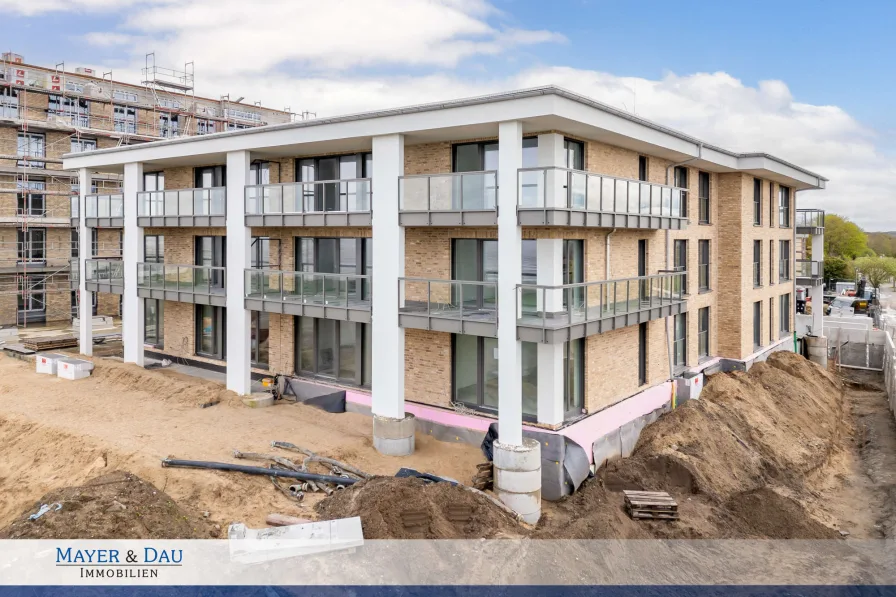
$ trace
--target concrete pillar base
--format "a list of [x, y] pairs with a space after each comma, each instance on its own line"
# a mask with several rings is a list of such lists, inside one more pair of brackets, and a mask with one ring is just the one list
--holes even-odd
[[827, 338], [823, 336], [805, 336], [804, 339], [808, 348], [809, 360], [818, 364], [824, 368], [827, 368], [827, 363], [828, 345]]
[[522, 446], [506, 445], [497, 441], [493, 444], [494, 490], [498, 498], [506, 505], [518, 513], [525, 522], [532, 524], [538, 523], [541, 512], [541, 467], [540, 442], [524, 437]]
[[374, 447], [382, 454], [392, 456], [407, 456], [413, 454], [415, 447], [415, 440], [416, 420], [414, 414], [406, 414], [404, 418], [398, 419], [376, 415], [373, 415], [373, 439]]

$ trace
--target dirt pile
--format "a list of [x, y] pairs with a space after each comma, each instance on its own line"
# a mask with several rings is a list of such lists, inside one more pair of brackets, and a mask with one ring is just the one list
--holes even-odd
[[[813, 494], [812, 484], [820, 471], [828, 477], [839, 473], [829, 456], [841, 448], [845, 424], [841, 384], [837, 378], [802, 357], [788, 352], [771, 354], [767, 362], [754, 365], [748, 373], [736, 372], [712, 375], [698, 401], [690, 401], [643, 430], [632, 458], [611, 463], [572, 497], [559, 505], [557, 513], [539, 528], [544, 537], [607, 538], [668, 537], [695, 538], [729, 537], [806, 538], [834, 537], [839, 534], [813, 519], [800, 502]], [[621, 489], [667, 491], [678, 498], [681, 514], [680, 522], [633, 523], [622, 512]]]
[[338, 492], [318, 503], [316, 509], [321, 518], [326, 520], [360, 515], [365, 539], [459, 539], [517, 537], [525, 533], [524, 528], [499, 507], [482, 496], [448, 483], [428, 483], [416, 478], [375, 477]]
[[[117, 471], [94, 478], [81, 486], [59, 489], [45, 495], [9, 525], [0, 531], [0, 539], [206, 539], [219, 537], [222, 531], [200, 516], [186, 511], [175, 503], [170, 496], [136, 476], [122, 471]], [[28, 516], [39, 511], [43, 504], [49, 505], [51, 509], [35, 520], [30, 520]]]
[[222, 402], [236, 404], [240, 401], [235, 393], [227, 390], [219, 383], [164, 369], [144, 369], [135, 365], [121, 363], [106, 359], [94, 359], [95, 368], [92, 374], [93, 381], [111, 389], [134, 390], [151, 393], [155, 399], [187, 406], [197, 406], [210, 405]]

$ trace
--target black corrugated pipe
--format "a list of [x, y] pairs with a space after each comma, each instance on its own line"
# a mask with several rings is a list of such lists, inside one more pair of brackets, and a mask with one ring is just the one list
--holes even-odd
[[171, 459], [162, 459], [162, 467], [195, 468], [228, 471], [267, 476], [292, 478], [307, 481], [348, 485], [356, 483], [357, 479], [328, 475], [324, 475], [286, 470], [227, 463]]

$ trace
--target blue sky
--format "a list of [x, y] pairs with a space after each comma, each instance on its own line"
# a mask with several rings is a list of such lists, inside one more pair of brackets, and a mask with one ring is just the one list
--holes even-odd
[[[287, 0], [194, 0], [1, 0], [12, 9], [0, 22], [3, 47], [26, 55], [29, 62], [112, 68], [119, 77], [137, 78], [144, 52], [154, 50], [167, 67], [195, 59], [198, 91], [214, 95], [231, 92], [278, 108], [309, 109], [321, 115], [441, 99], [551, 82], [565, 86], [733, 149], [768, 151], [831, 177], [830, 189], [813, 196], [812, 202], [851, 217], [868, 229], [896, 229], [896, 210], [889, 209], [896, 172], [896, 81], [892, 75], [896, 44], [891, 29], [896, 20], [896, 2], [868, 1], [858, 6], [829, 1], [680, 2], [580, 0], [546, 2], [524, 0], [332, 0], [325, 4]], [[260, 13], [282, 15], [281, 20], [261, 19]]]

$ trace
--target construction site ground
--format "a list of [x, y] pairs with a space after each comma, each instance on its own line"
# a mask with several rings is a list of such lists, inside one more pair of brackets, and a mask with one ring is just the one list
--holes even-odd
[[[405, 458], [383, 457], [372, 447], [370, 418], [356, 413], [332, 414], [305, 405], [281, 404], [265, 409], [250, 409], [219, 383], [167, 370], [146, 370], [98, 356], [93, 376], [74, 382], [34, 373], [34, 364], [0, 355], [0, 537], [210, 538], [226, 536], [227, 525], [235, 520], [260, 528], [272, 511], [311, 520], [360, 515], [366, 538], [493, 538], [512, 537], [593, 539], [616, 538], [884, 538], [896, 533], [896, 427], [876, 374], [853, 375], [848, 383], [791, 353], [777, 353], [747, 373], [718, 374], [710, 379], [700, 400], [688, 402], [644, 430], [633, 457], [609, 464], [567, 500], [543, 503], [543, 518], [535, 528], [522, 525], [484, 496], [451, 485], [391, 478], [401, 466], [469, 482], [484, 457], [477, 446], [441, 442], [418, 433], [415, 455]], [[271, 449], [272, 439], [290, 442], [380, 476], [329, 496], [309, 492], [299, 504], [276, 490], [266, 476], [161, 467], [163, 457], [256, 464], [233, 459], [232, 450], [298, 455]], [[634, 521], [623, 510], [622, 488], [667, 491], [679, 502], [679, 521]], [[31, 523], [26, 517], [43, 503], [62, 503], [62, 509]], [[218, 400], [219, 404], [203, 409], [200, 404]]]

